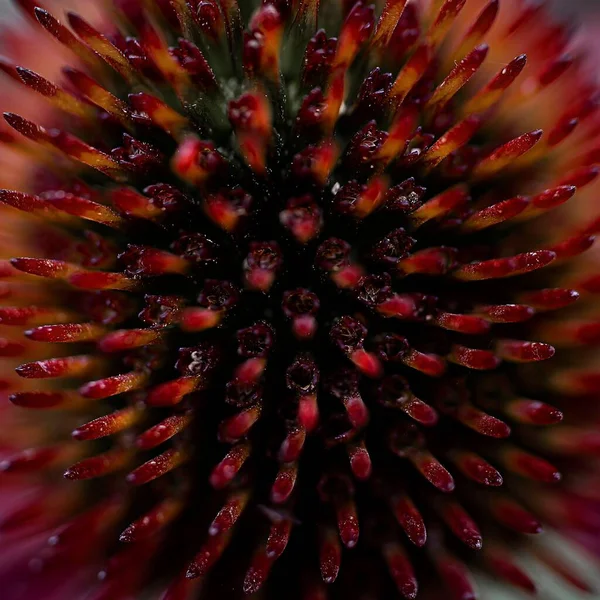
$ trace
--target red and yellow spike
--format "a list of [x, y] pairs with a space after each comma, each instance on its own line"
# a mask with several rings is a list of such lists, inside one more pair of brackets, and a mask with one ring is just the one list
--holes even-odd
[[432, 59], [432, 48], [427, 44], [421, 44], [416, 50], [398, 74], [389, 95], [391, 107], [394, 112], [400, 107], [409, 93], [423, 76], [429, 66]]
[[488, 178], [496, 175], [514, 162], [530, 150], [538, 143], [542, 136], [543, 130], [536, 130], [520, 136], [508, 142], [499, 148], [495, 150], [487, 157], [483, 159], [478, 163], [473, 172], [474, 177], [479, 178]]
[[455, 52], [451, 55], [451, 59], [455, 61], [466, 54], [469, 50], [482, 41], [491, 30], [498, 16], [500, 5], [499, 0], [489, 0], [467, 31], [465, 33]]
[[[69, 23], [77, 36], [109, 65], [129, 82], [134, 82], [137, 76], [131, 64], [118, 48], [111, 43], [108, 38], [96, 29], [80, 16], [70, 11], [67, 15]], [[68, 39], [69, 44], [74, 47], [72, 40]], [[67, 37], [63, 35], [63, 40]]]
[[91, 102], [116, 118], [128, 129], [132, 127], [132, 117], [131, 112], [127, 104], [115, 96], [99, 84], [96, 80], [79, 70], [71, 67], [64, 67], [63, 71], [70, 83], [86, 98]]
[[481, 550], [483, 543], [482, 535], [476, 523], [465, 510], [462, 506], [455, 502], [449, 501], [444, 501], [440, 507], [440, 513], [443, 520], [455, 536], [466, 545], [473, 550]]
[[389, 44], [395, 29], [409, 0], [387, 0], [376, 26], [376, 29], [369, 46], [381, 56]]
[[102, 337], [106, 332], [106, 328], [94, 323], [69, 323], [67, 324], [45, 325], [26, 331], [25, 335], [30, 339], [37, 342], [58, 343], [74, 343], [94, 341]]
[[[285, 28], [285, 22], [282, 16], [273, 4], [268, 3], [262, 5], [254, 15], [250, 23], [251, 33], [260, 40], [260, 46], [255, 50], [256, 54], [252, 61], [251, 70], [256, 69], [258, 74], [271, 81], [274, 85], [279, 86], [280, 74], [281, 47]], [[256, 45], [256, 40], [251, 41]]]
[[413, 465], [426, 480], [439, 490], [445, 493], [449, 493], [453, 491], [455, 487], [455, 483], [453, 477], [447, 470], [432, 454], [425, 450], [415, 450], [409, 453], [408, 458]]
[[374, 24], [374, 14], [373, 7], [365, 5], [364, 0], [359, 0], [352, 8], [348, 14], [342, 26], [339, 36], [337, 48], [333, 64], [333, 71], [341, 68], [346, 69], [352, 64], [360, 48], [367, 40], [371, 34]]
[[455, 66], [450, 73], [436, 89], [427, 104], [426, 109], [429, 113], [433, 115], [443, 109], [447, 104], [469, 81], [478, 71], [482, 65], [489, 51], [489, 47], [486, 43], [476, 47]]
[[255, 552], [250, 566], [247, 570], [243, 586], [244, 592], [248, 594], [257, 592], [265, 582], [274, 563], [281, 555], [287, 546], [293, 524], [291, 520], [283, 518], [275, 521], [271, 527], [267, 542]]
[[78, 39], [68, 28], [63, 25], [50, 13], [41, 7], [37, 6], [34, 10], [35, 17], [42, 27], [47, 31], [63, 45], [70, 50], [93, 69], [97, 69], [100, 65], [100, 61], [97, 55], [87, 46]]
[[37, 410], [54, 409], [67, 409], [80, 406], [84, 403], [81, 398], [76, 392], [62, 391], [35, 391], [33, 392], [23, 391], [12, 394], [9, 399], [14, 405], [19, 407]]
[[61, 110], [80, 118], [87, 119], [92, 117], [92, 112], [89, 106], [85, 105], [77, 98], [70, 93], [57, 86], [33, 71], [21, 67], [17, 67], [17, 72], [21, 80], [26, 86], [45, 97], [55, 106]]
[[461, 450], [452, 453], [451, 457], [454, 463], [464, 476], [471, 480], [484, 486], [497, 487], [501, 486], [503, 483], [502, 475], [491, 465], [484, 459], [474, 452]]
[[229, 443], [235, 443], [244, 438], [260, 418], [262, 411], [262, 404], [259, 403], [246, 409], [242, 410], [233, 416], [223, 420], [219, 426], [219, 431], [218, 436], [221, 441]]
[[169, 497], [157, 504], [151, 510], [128, 526], [120, 535], [119, 541], [127, 543], [137, 543], [155, 535], [169, 525], [181, 512], [184, 506], [183, 499]]
[[270, 492], [271, 501], [275, 504], [284, 504], [289, 500], [294, 490], [298, 473], [298, 463], [293, 463], [288, 465], [281, 465]]
[[391, 509], [398, 523], [403, 530], [410, 541], [419, 548], [425, 545], [427, 538], [427, 533], [424, 521], [419, 511], [411, 498], [405, 495], [393, 496], [391, 502]]
[[145, 92], [139, 92], [129, 96], [129, 101], [134, 110], [148, 117], [153, 123], [171, 135], [178, 140], [190, 126], [188, 118], [182, 115], [157, 97]]
[[80, 426], [72, 432], [72, 437], [79, 441], [84, 441], [100, 439], [104, 437], [111, 436], [127, 430], [140, 421], [144, 412], [137, 407], [128, 407], [93, 420]]
[[183, 414], [181, 415], [173, 415], [164, 419], [164, 420], [143, 432], [136, 439], [136, 446], [143, 450], [148, 450], [158, 446], [185, 430], [192, 421], [192, 414]]
[[540, 401], [523, 398], [516, 398], [509, 401], [505, 406], [504, 411], [510, 418], [519, 423], [529, 425], [544, 426], [557, 424], [563, 420], [563, 413], [554, 407]]
[[249, 443], [241, 443], [233, 448], [214, 468], [210, 476], [209, 480], [213, 488], [218, 489], [223, 489], [229, 485], [243, 466], [250, 454], [251, 449]]
[[147, 399], [147, 403], [151, 406], [173, 406], [180, 403], [186, 395], [196, 390], [202, 383], [201, 377], [196, 376], [187, 376], [160, 384], [149, 391]]
[[517, 448], [504, 449], [501, 453], [501, 460], [506, 470], [531, 480], [546, 483], [557, 483], [561, 478], [560, 472], [549, 462], [537, 456]]
[[491, 511], [494, 517], [503, 525], [519, 533], [530, 534], [537, 534], [542, 531], [542, 527], [538, 519], [515, 501], [509, 498], [494, 499], [491, 503]]
[[144, 21], [140, 33], [140, 41], [148, 56], [167, 81], [173, 88], [179, 97], [183, 99], [192, 85], [187, 72], [175, 59], [170, 53], [166, 41], [157, 29], [151, 25], [149, 21]]
[[535, 362], [547, 360], [553, 357], [555, 353], [555, 349], [551, 346], [547, 344], [536, 342], [513, 340], [507, 340], [503, 339], [496, 342], [496, 352], [498, 356], [507, 361], [521, 363]]
[[94, 381], [89, 382], [80, 388], [79, 392], [83, 397], [95, 400], [105, 399], [116, 395], [141, 389], [147, 382], [148, 376], [144, 373], [140, 371], [132, 371], [121, 375], [117, 375]]
[[57, 195], [48, 201], [52, 206], [69, 215], [105, 225], [109, 227], [118, 228], [124, 224], [124, 219], [109, 207], [85, 198], [68, 194]]
[[511, 277], [532, 272], [545, 267], [550, 264], [557, 258], [554, 252], [546, 250], [539, 250], [541, 251], [529, 252], [510, 257], [495, 259], [464, 265], [455, 271], [453, 275], [458, 279], [465, 281], [479, 281], [489, 279], [493, 279]]
[[412, 600], [417, 598], [418, 590], [418, 582], [411, 562], [405, 550], [398, 543], [389, 543], [384, 546], [383, 551], [384, 558], [387, 564], [388, 570], [395, 584], [398, 591], [403, 598], [407, 600]]
[[456, 343], [452, 348], [450, 354], [446, 357], [449, 361], [469, 369], [486, 371], [495, 369], [500, 365], [501, 361], [492, 351], [479, 349], [470, 348]]
[[21, 377], [28, 379], [41, 379], [69, 377], [83, 377], [94, 373], [104, 363], [101, 358], [91, 355], [81, 355], [79, 356], [70, 356], [62, 358], [54, 358], [27, 363], [20, 365], [16, 370], [17, 374]]
[[482, 124], [481, 118], [477, 116], [469, 116], [442, 135], [425, 153], [422, 158], [422, 163], [426, 171], [430, 171], [438, 165], [453, 152], [465, 146], [480, 128]]
[[183, 450], [173, 448], [166, 451], [154, 458], [146, 462], [142, 465], [129, 473], [126, 478], [127, 482], [137, 486], [143, 485], [177, 468], [186, 462], [190, 456]]
[[466, 0], [445, 0], [438, 13], [427, 34], [428, 41], [433, 48], [437, 48], [444, 40], [458, 15], [464, 7]]
[[25, 307], [0, 307], [0, 325], [21, 326], [29, 327], [43, 325], [50, 323], [56, 324], [63, 323], [67, 323], [78, 320], [79, 316], [75, 313], [63, 308], [59, 308], [36, 306], [29, 306]]
[[191, 579], [199, 578], [208, 574], [214, 565], [219, 559], [228, 546], [231, 539], [231, 531], [227, 530], [224, 533], [209, 537], [208, 541], [205, 543], [192, 562], [188, 567], [186, 574], [186, 578]]
[[501, 224], [505, 222], [521, 215], [529, 208], [530, 202], [528, 198], [521, 196], [516, 197], [503, 201], [481, 210], [470, 216], [461, 226], [464, 231], [478, 231]]
[[458, 185], [438, 195], [426, 202], [411, 214], [410, 218], [416, 228], [429, 220], [439, 218], [456, 209], [466, 203], [469, 199], [468, 191], [464, 186]]
[[321, 576], [324, 582], [328, 584], [334, 583], [338, 576], [340, 568], [342, 555], [342, 551], [337, 534], [332, 528], [328, 528], [321, 532], [319, 543], [319, 559]]
[[484, 551], [484, 557], [486, 564], [496, 576], [510, 584], [517, 587], [530, 594], [535, 595], [537, 591], [536, 586], [530, 577], [513, 559], [512, 554], [509, 550], [494, 547], [488, 548]]
[[259, 175], [266, 175], [266, 156], [272, 135], [272, 120], [271, 105], [262, 91], [252, 91], [244, 94], [235, 101], [230, 102], [228, 112], [229, 119], [235, 131], [240, 151], [248, 166]]
[[527, 56], [523, 54], [516, 57], [505, 67], [481, 90], [461, 108], [461, 114], [465, 117], [474, 114], [479, 114], [483, 113], [500, 101], [504, 93], [514, 82], [523, 70], [527, 62]]
[[100, 454], [84, 459], [70, 467], [65, 473], [64, 477], [71, 480], [83, 480], [107, 476], [126, 468], [131, 458], [131, 453], [121, 448], [116, 448]]
[[244, 511], [250, 498], [250, 493], [246, 490], [242, 490], [231, 493], [226, 502], [215, 517], [210, 526], [208, 531], [211, 536], [221, 535], [226, 532], [230, 531]]
[[98, 346], [101, 351], [106, 352], [121, 352], [153, 344], [159, 342], [162, 337], [162, 332], [155, 329], [125, 329], [111, 332], [100, 340]]

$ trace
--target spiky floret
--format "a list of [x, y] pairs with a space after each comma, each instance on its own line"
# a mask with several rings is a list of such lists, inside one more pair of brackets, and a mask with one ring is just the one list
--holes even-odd
[[[89, 569], [108, 559], [94, 598], [126, 598], [163, 586], [164, 600], [250, 594], [262, 588], [267, 597], [338, 598], [418, 596], [418, 571], [435, 568], [437, 578], [425, 577], [433, 598], [443, 588], [459, 600], [476, 597], [466, 562], [475, 561], [518, 588], [536, 589], [511, 550], [514, 534], [538, 534], [542, 520], [574, 532], [595, 526], [591, 514], [570, 514], [594, 493], [584, 464], [570, 465], [562, 491], [550, 491], [562, 476], [549, 460], [599, 454], [600, 442], [588, 402], [600, 379], [590, 347], [600, 341], [593, 303], [585, 300], [598, 291], [593, 261], [579, 257], [592, 246], [599, 225], [582, 192], [598, 175], [596, 93], [576, 59], [566, 54], [569, 35], [532, 5], [497, 0], [357, 1], [283, 0], [241, 4], [235, 0], [115, 1], [99, 27], [73, 12], [63, 17], [25, 0], [20, 2], [41, 37], [43, 29], [73, 53], [59, 84], [5, 60], [0, 67], [15, 82], [53, 104], [50, 127], [8, 112], [2, 142], [28, 155], [29, 189], [0, 191], [1, 202], [20, 211], [16, 238], [3, 265], [2, 354], [21, 363], [5, 384], [13, 404], [29, 410], [32, 435], [40, 446], [6, 455], [1, 468], [36, 483], [35, 494], [3, 519], [2, 526], [34, 537], [33, 568], [50, 576], [28, 582], [60, 597], [72, 582], [87, 589]], [[548, 549], [535, 548], [539, 559], [562, 570]]]

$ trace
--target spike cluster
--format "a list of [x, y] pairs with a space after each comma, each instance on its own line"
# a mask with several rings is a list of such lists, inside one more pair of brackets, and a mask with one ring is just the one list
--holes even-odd
[[[511, 551], [516, 535], [540, 533], [543, 522], [577, 531], [598, 523], [596, 513], [571, 512], [582, 496], [587, 467], [569, 460], [600, 453], [600, 439], [587, 401], [600, 387], [600, 373], [590, 350], [600, 339], [593, 297], [600, 289], [590, 251], [599, 226], [585, 198], [599, 172], [594, 142], [599, 126], [597, 95], [578, 62], [567, 54], [568, 32], [526, 3], [494, 0], [368, 1], [270, 0], [251, 3], [234, 0], [114, 1], [98, 24], [77, 13], [55, 14], [33, 1], [20, 2], [37, 36], [49, 35], [72, 56], [56, 82], [7, 59], [0, 67], [13, 84], [50, 102], [51, 127], [9, 112], [0, 143], [30, 156], [28, 189], [0, 189], [2, 209], [19, 223], [20, 243], [4, 244], [9, 256], [1, 263], [0, 353], [7, 361], [4, 386], [13, 404], [30, 417], [33, 447], [5, 453], [0, 469], [36, 482], [36, 492], [0, 523], [0, 527], [36, 537], [33, 565], [41, 574], [104, 562], [94, 599], [141, 597], [146, 586], [164, 586], [163, 600], [186, 600], [233, 588], [232, 599], [260, 591], [279, 600], [296, 588], [302, 600], [357, 597], [365, 584], [372, 597], [417, 599], [420, 587], [461, 600], [477, 597], [468, 565], [475, 562], [506, 582], [532, 593], [536, 587]], [[537, 557], [579, 588], [586, 588], [545, 551]], [[565, 484], [556, 466], [567, 467]]]

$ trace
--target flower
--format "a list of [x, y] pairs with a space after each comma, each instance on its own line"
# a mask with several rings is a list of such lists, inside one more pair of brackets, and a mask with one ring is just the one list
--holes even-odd
[[[3, 244], [0, 352], [6, 357], [2, 386], [12, 405], [4, 407], [2, 529], [11, 537], [11, 554], [0, 561], [0, 581], [8, 598], [236, 598], [260, 592], [267, 598], [417, 598], [475, 598], [470, 564], [530, 593], [536, 586], [519, 557], [526, 551], [577, 587], [588, 588], [547, 545], [525, 541], [545, 524], [589, 547], [598, 533], [598, 417], [593, 401], [598, 389], [597, 259], [592, 247], [600, 222], [594, 203], [597, 169], [598, 92], [583, 60], [569, 53], [569, 30], [549, 18], [542, 5], [494, 0], [366, 1], [275, 0], [240, 4], [235, 0], [118, 1], [96, 3], [96, 16], [54, 10], [21, 0], [30, 33], [11, 32], [19, 62], [1, 62], [11, 86], [2, 153], [14, 168], [3, 176]], [[47, 75], [20, 61], [39, 55], [43, 43]]]

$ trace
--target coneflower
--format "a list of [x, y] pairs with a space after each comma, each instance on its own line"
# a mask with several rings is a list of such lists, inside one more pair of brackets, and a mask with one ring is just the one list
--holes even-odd
[[36, 119], [6, 112], [1, 156], [21, 154], [20, 189], [1, 189], [3, 249], [0, 353], [7, 358], [2, 384], [13, 405], [3, 411], [3, 521], [13, 554], [0, 568], [6, 600], [160, 598], [164, 600], [257, 597], [277, 599], [476, 598], [472, 566], [531, 593], [536, 585], [518, 558], [525, 550], [583, 591], [589, 585], [563, 564], [550, 545], [524, 541], [546, 524], [584, 543], [598, 535], [599, 474], [590, 458], [600, 453], [598, 414], [600, 323], [594, 297], [600, 286], [592, 244], [600, 226], [593, 184], [600, 159], [598, 93], [578, 56], [569, 54], [569, 30], [551, 21], [541, 4], [510, 0], [323, 0], [118, 0], [94, 3], [102, 16], [94, 21], [28, 0], [21, 0], [32, 55], [43, 35], [55, 38], [53, 50], [71, 57], [55, 81], [8, 59], [0, 65], [25, 107], [36, 93], [50, 104]]

